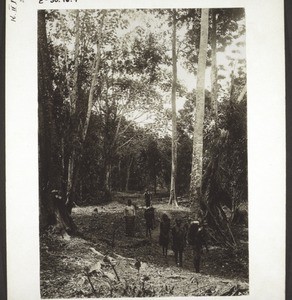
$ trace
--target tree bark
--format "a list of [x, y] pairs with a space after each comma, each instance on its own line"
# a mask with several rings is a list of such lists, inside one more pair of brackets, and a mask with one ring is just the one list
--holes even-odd
[[211, 76], [212, 89], [211, 96], [211, 109], [212, 117], [216, 120], [217, 120], [218, 112], [217, 103], [218, 99], [218, 88], [217, 79], [218, 75], [217, 64], [217, 56], [216, 58], [217, 50], [217, 45], [216, 40], [217, 36], [216, 23], [217, 14], [216, 13], [216, 9], [212, 9], [212, 26], [211, 43], [212, 55]]
[[38, 96], [39, 128], [39, 153], [40, 211], [40, 226], [44, 227], [49, 224], [56, 225], [63, 231], [72, 232], [75, 228], [73, 221], [66, 209], [65, 202], [65, 196], [63, 190], [62, 147], [62, 143], [61, 138], [57, 131], [57, 121], [54, 114], [55, 105], [53, 95], [52, 76], [51, 72], [52, 68], [51, 66], [47, 40], [45, 10], [40, 10], [38, 14]]
[[[81, 133], [77, 128], [75, 136], [76, 140], [80, 139], [79, 140], [80, 145], [78, 153], [74, 145], [69, 162], [68, 170], [67, 199], [66, 204], [70, 213], [75, 201], [77, 186], [78, 185], [80, 157], [82, 154], [84, 143], [86, 136], [89, 124], [93, 103], [94, 94], [97, 81], [97, 77], [99, 70], [100, 66], [101, 54], [102, 32], [106, 11], [103, 9], [100, 26], [98, 33], [97, 40], [97, 50], [95, 58], [93, 65], [93, 71], [87, 106], [87, 111], [84, 123], [81, 129]], [[77, 89], [77, 76], [76, 78], [76, 82], [74, 82], [74, 90]], [[79, 40], [75, 47], [79, 46]], [[78, 34], [79, 32], [79, 25], [78, 26]], [[76, 21], [78, 25], [79, 24], [80, 23]], [[77, 56], [75, 59], [78, 60]], [[79, 21], [79, 14], [78, 19]]]
[[130, 159], [130, 161], [128, 165], [127, 172], [126, 183], [125, 187], [125, 191], [128, 192], [129, 188], [129, 184], [130, 174], [132, 164], [134, 159], [133, 158], [132, 156]]
[[205, 97], [205, 82], [206, 60], [207, 56], [208, 36], [208, 21], [209, 9], [202, 9], [201, 18], [201, 23], [200, 46], [198, 62], [197, 86], [196, 97], [196, 105], [194, 125], [193, 143], [192, 164], [191, 172], [190, 193], [191, 211], [195, 219], [198, 219], [200, 216], [200, 207], [201, 193], [202, 179], [203, 157], [203, 127], [204, 119]]
[[235, 71], [237, 63], [237, 61], [233, 61], [233, 68], [231, 72], [230, 79], [230, 102], [233, 102], [234, 98], [233, 100], [234, 87], [235, 73]]
[[121, 157], [119, 157], [118, 166], [118, 177], [117, 186], [117, 190], [120, 191], [122, 190], [122, 186], [123, 182], [122, 184], [121, 171]]
[[101, 52], [102, 34], [103, 25], [106, 12], [107, 11], [103, 10], [102, 13], [100, 28], [99, 28], [97, 40], [97, 50], [95, 59], [93, 67], [93, 75], [92, 79], [91, 84], [88, 101], [87, 112], [85, 121], [83, 127], [82, 137], [82, 141], [84, 141], [86, 137], [87, 132], [93, 104], [93, 98], [96, 84], [97, 80], [97, 76], [100, 68]]
[[154, 195], [158, 194], [157, 193], [157, 175], [155, 175], [154, 180]]
[[79, 10], [76, 10], [75, 40], [74, 51], [74, 65], [73, 84], [73, 88], [72, 92], [70, 96], [70, 117], [72, 121], [71, 134], [71, 142], [73, 142], [72, 149], [70, 154], [68, 163], [67, 182], [66, 206], [69, 207], [69, 212], [71, 212], [73, 200], [72, 201], [73, 187], [73, 180], [75, 163], [76, 159], [76, 155], [75, 142], [77, 139], [78, 132], [77, 127], [76, 106], [78, 97], [78, 71], [79, 63], [78, 59], [79, 55], [80, 35], [80, 25]]
[[177, 10], [173, 9], [173, 15], [172, 13], [173, 21], [172, 46], [172, 67], [173, 71], [172, 90], [171, 100], [172, 102], [172, 157], [171, 178], [171, 182], [170, 193], [169, 204], [177, 207], [176, 188], [177, 166], [177, 131], [176, 108], [176, 99], [177, 77], [177, 64], [176, 41], [176, 11]]
[[111, 111], [109, 105], [107, 95], [105, 98], [105, 102], [106, 108], [104, 118], [105, 118], [104, 122], [103, 135], [103, 160], [104, 158], [103, 167], [101, 181], [101, 188], [104, 194], [104, 200], [106, 201], [110, 201], [111, 199], [110, 186], [110, 167], [112, 159], [112, 150], [113, 148], [111, 132], [110, 130], [111, 126]]
[[73, 84], [73, 88], [72, 93], [70, 99], [70, 114], [71, 116], [75, 114], [76, 112], [76, 107], [78, 96], [78, 77], [79, 59], [78, 61], [79, 56], [80, 38], [80, 23], [79, 10], [76, 10], [76, 30], [75, 37], [74, 56], [74, 65]]
[[105, 187], [107, 191], [111, 192], [111, 185], [110, 181], [111, 173], [111, 162], [108, 162], [107, 166], [106, 164], [106, 174]]
[[111, 164], [110, 160], [106, 159], [105, 158], [104, 173], [104, 180], [103, 187], [104, 197], [104, 201], [108, 201], [107, 202], [111, 200], [111, 185], [110, 181], [111, 169]]
[[243, 99], [247, 91], [247, 86], [246, 83], [242, 90], [239, 96], [238, 95], [237, 103], [240, 103]]

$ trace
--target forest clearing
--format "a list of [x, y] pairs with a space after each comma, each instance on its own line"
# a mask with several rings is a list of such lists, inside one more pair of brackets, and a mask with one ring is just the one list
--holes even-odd
[[[247, 228], [239, 226], [237, 233], [240, 237], [238, 250], [233, 252], [209, 240], [209, 251], [203, 254], [202, 273], [194, 273], [191, 250], [187, 246], [184, 256], [184, 264], [182, 268], [176, 267], [172, 250], [166, 259], [162, 255], [162, 250], [158, 243], [159, 227], [159, 220], [161, 213], [166, 211], [173, 218], [179, 216], [186, 219], [190, 213], [188, 208], [173, 209], [167, 205], [167, 199], [153, 201], [156, 211], [155, 220], [156, 224], [151, 239], [145, 236], [145, 221], [143, 215], [143, 204], [142, 195], [135, 202], [139, 208], [138, 209], [135, 237], [125, 237], [124, 221], [122, 216], [125, 205], [122, 200], [112, 202], [103, 206], [77, 207], [73, 209], [72, 216], [78, 227], [78, 232], [75, 236], [62, 238], [52, 232], [41, 235], [41, 294], [43, 298], [124, 297], [184, 296], [213, 295], [248, 295], [248, 255]], [[105, 254], [113, 259], [117, 276], [111, 267], [104, 262]], [[142, 261], [139, 273], [135, 265], [136, 260]], [[112, 240], [114, 230], [116, 235]]]
[[135, 297], [205, 295], [244, 295], [248, 293], [248, 196], [247, 167], [247, 100], [245, 42], [245, 12], [243, 8], [193, 9], [38, 10], [38, 19], [39, 204], [40, 216], [41, 294], [43, 298], [102, 297]]

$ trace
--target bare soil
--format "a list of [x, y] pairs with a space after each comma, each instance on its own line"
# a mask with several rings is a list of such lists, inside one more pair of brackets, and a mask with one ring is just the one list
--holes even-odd
[[[192, 261], [192, 252], [189, 246], [185, 247], [183, 267], [176, 267], [173, 254], [170, 249], [167, 259], [163, 257], [161, 248], [158, 243], [159, 227], [159, 219], [162, 212], [166, 212], [173, 220], [178, 216], [184, 219], [188, 218], [189, 209], [184, 207], [172, 208], [163, 199], [154, 201], [156, 221], [154, 230], [151, 238], [145, 237], [144, 202], [141, 196], [134, 199], [134, 203], [137, 207], [137, 213], [135, 231], [135, 237], [125, 237], [123, 211], [125, 204], [123, 199], [100, 206], [74, 207], [72, 214], [73, 218], [78, 228], [77, 236], [57, 235], [51, 230], [47, 231], [40, 236], [41, 268], [41, 292], [42, 298], [83, 298], [106, 297], [194, 296], [203, 295], [248, 295], [248, 255], [247, 228], [240, 226], [234, 228], [238, 243], [238, 248], [234, 251], [221, 247], [209, 239], [209, 253], [204, 252], [200, 274], [194, 272]], [[141, 264], [141, 268], [137, 268], [137, 262]]]

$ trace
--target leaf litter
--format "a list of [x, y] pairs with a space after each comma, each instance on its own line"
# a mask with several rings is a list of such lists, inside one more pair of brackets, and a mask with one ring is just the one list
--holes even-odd
[[[158, 242], [159, 226], [159, 218], [162, 212], [166, 212], [173, 218], [179, 216], [183, 218], [188, 218], [188, 209], [183, 207], [178, 210], [170, 207], [164, 203], [155, 204], [156, 212], [155, 229], [152, 233], [152, 239], [145, 237], [145, 228], [142, 205], [137, 206], [137, 221], [135, 225], [135, 237], [126, 237], [124, 233], [123, 213], [124, 203], [114, 202], [103, 206], [77, 207], [73, 209], [72, 215], [78, 227], [78, 235], [67, 238], [56, 235], [50, 230], [42, 234], [40, 238], [41, 268], [41, 292], [42, 298], [84, 298], [107, 297], [149, 297], [172, 296], [248, 295], [247, 249], [243, 249], [232, 255], [227, 250], [211, 244], [209, 253], [203, 256], [202, 273], [194, 273], [192, 266], [192, 252], [187, 246], [184, 256], [184, 268], [175, 267], [173, 253], [170, 249], [168, 259], [163, 258]], [[242, 247], [248, 248], [245, 239]]]

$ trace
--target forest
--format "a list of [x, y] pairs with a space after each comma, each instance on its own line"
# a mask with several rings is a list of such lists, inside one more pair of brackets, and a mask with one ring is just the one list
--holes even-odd
[[[247, 100], [245, 44], [245, 13], [243, 8], [199, 9], [39, 10], [38, 15], [38, 91], [39, 187], [41, 291], [42, 298], [125, 297], [212, 295], [244, 295], [248, 293], [248, 202], [247, 165]], [[175, 266], [172, 249], [164, 259], [158, 242], [159, 228], [163, 214], [168, 214], [172, 226], [179, 217], [188, 228], [191, 221], [198, 221], [205, 229], [209, 251], [203, 255], [201, 273], [193, 273], [191, 248], [186, 241], [183, 267]], [[133, 237], [125, 236], [123, 212], [130, 198], [135, 208], [135, 233]], [[151, 205], [154, 209], [152, 236], [145, 236], [145, 191], [150, 191]]]

